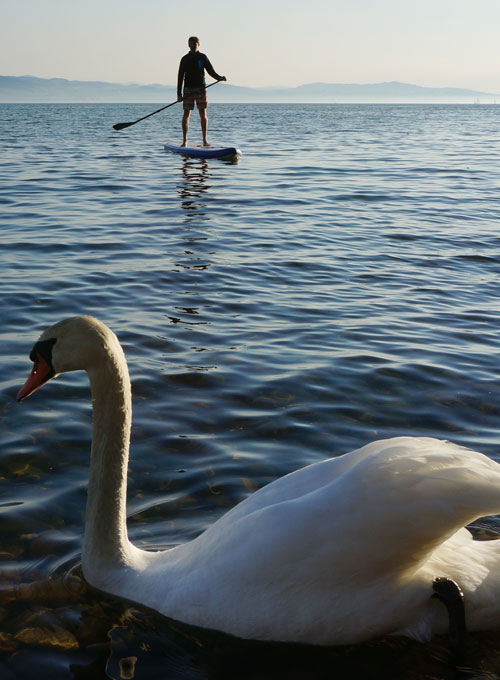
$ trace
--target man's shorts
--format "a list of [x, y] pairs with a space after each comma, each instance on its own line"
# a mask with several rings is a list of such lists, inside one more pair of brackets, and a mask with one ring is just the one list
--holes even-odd
[[184, 88], [183, 99], [183, 106], [184, 110], [194, 110], [194, 104], [196, 103], [198, 110], [206, 109], [208, 105], [207, 94], [205, 89], [195, 88]]

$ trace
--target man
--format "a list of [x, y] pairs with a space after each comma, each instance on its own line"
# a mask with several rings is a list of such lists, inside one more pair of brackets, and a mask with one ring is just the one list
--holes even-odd
[[199, 52], [200, 40], [193, 35], [188, 41], [190, 52], [183, 56], [179, 66], [177, 90], [178, 102], [183, 101], [184, 112], [182, 121], [183, 141], [182, 146], [186, 146], [188, 133], [190, 116], [196, 102], [200, 118], [204, 146], [210, 146], [207, 139], [208, 119], [206, 110], [208, 105], [206, 92], [205, 69], [216, 81], [226, 81], [226, 77], [218, 75], [213, 68], [207, 56]]

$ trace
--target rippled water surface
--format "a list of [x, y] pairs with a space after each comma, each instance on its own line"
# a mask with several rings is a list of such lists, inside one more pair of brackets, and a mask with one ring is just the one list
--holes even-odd
[[[126, 352], [132, 378], [134, 417], [129, 482], [129, 531], [136, 544], [153, 549], [189, 540], [254, 489], [302, 465], [346, 452], [376, 438], [405, 434], [444, 437], [498, 458], [499, 442], [500, 106], [284, 105], [215, 105], [210, 108], [211, 141], [239, 146], [244, 153], [238, 163], [186, 159], [163, 151], [163, 142], [180, 140], [180, 110], [175, 108], [116, 134], [112, 124], [135, 119], [157, 108], [153, 105], [0, 105], [0, 288], [2, 372], [0, 414], [0, 677], [5, 678], [384, 678], [453, 677], [446, 660], [446, 646], [383, 641], [352, 650], [320, 650], [249, 644], [183, 627], [90, 590], [83, 581], [79, 570], [91, 430], [90, 394], [85, 374], [66, 374], [21, 405], [14, 398], [30, 369], [29, 353], [41, 330], [58, 320], [79, 313], [96, 315], [116, 332]], [[500, 674], [500, 642], [493, 637], [479, 636], [476, 662]], [[198, 122], [192, 117], [191, 140], [200, 138]]]

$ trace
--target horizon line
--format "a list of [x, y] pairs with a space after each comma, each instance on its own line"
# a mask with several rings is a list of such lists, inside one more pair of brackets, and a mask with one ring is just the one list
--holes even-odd
[[[500, 96], [500, 93], [490, 92], [479, 90], [473, 87], [462, 87], [446, 85], [434, 86], [420, 85], [412, 82], [397, 80], [380, 80], [382, 81], [360, 82], [344, 82], [312, 81], [293, 86], [279, 85], [258, 85], [254, 86], [244, 85], [238, 85], [227, 81], [228, 86], [244, 89], [257, 90], [294, 90], [305, 87], [312, 86], [354, 86], [367, 87], [381, 85], [398, 85], [409, 86], [420, 89], [435, 90], [452, 90], [469, 92], [473, 92], [490, 96]], [[29, 74], [17, 75], [6, 75], [0, 74], [0, 78], [29, 78], [48, 81], [57, 80], [68, 82], [93, 83], [101, 83], [107, 85], [116, 85], [124, 87], [138, 86], [139, 87], [159, 87], [176, 89], [176, 84], [154, 83], [148, 83], [136, 81], [131, 81], [125, 82], [93, 79], [87, 80], [57, 76], [52, 76], [48, 77]]]

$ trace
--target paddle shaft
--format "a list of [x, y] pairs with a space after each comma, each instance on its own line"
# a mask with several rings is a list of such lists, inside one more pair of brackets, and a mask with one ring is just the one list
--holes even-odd
[[[139, 122], [156, 114], [178, 103], [178, 100], [177, 100], [153, 112], [134, 121], [125, 123], [119, 123], [112, 126], [116, 130], [121, 130], [127, 127], [134, 125]], [[221, 81], [216, 81], [206, 86], [205, 90], [216, 84]], [[202, 91], [200, 88], [200, 92]]]

